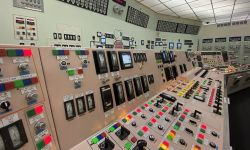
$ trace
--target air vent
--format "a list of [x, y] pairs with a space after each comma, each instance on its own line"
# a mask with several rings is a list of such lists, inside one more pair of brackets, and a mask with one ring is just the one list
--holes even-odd
[[239, 25], [243, 25], [248, 23], [247, 20], [242, 20], [244, 21], [235, 21], [231, 23], [230, 22], [218, 24], [217, 23], [217, 27], [225, 27], [229, 26], [233, 25], [231, 26]]

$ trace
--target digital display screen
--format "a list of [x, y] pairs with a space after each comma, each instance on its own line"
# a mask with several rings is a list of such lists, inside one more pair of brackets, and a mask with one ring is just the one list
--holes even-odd
[[127, 64], [130, 65], [132, 61], [131, 59], [131, 56], [129, 55], [122, 55], [123, 62], [126, 66]]
[[165, 65], [165, 63], [169, 63], [170, 62], [169, 58], [169, 54], [165, 51], [164, 51], [160, 54], [162, 55], [161, 59], [162, 57], [162, 61]]
[[124, 69], [133, 68], [133, 64], [131, 54], [130, 52], [119, 52], [120, 63], [121, 65], [121, 69]]

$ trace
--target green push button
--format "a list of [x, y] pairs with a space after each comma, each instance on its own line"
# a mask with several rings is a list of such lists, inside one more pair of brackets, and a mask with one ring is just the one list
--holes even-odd
[[204, 129], [200, 129], [200, 132], [205, 133], [205, 130]]
[[129, 142], [127, 142], [124, 146], [124, 147], [126, 150], [130, 150], [132, 146], [133, 145]]
[[20, 88], [24, 87], [24, 85], [23, 80], [18, 80], [14, 81], [14, 87], [16, 88]]
[[109, 128], [109, 131], [112, 132], [116, 129], [114, 128], [113, 126]]
[[203, 144], [203, 140], [202, 140], [198, 138], [197, 141], [199, 144]]
[[142, 131], [138, 131], [137, 133], [140, 137], [143, 136], [143, 132]]
[[26, 113], [28, 117], [29, 118], [30, 118], [36, 114], [34, 109], [27, 111]]
[[7, 56], [11, 57], [15, 57], [16, 55], [16, 51], [14, 50], [7, 50]]
[[43, 141], [39, 141], [36, 145], [38, 150], [41, 150], [45, 145], [44, 141], [42, 140]]
[[179, 130], [180, 127], [176, 125], [174, 125], [174, 128], [175, 130]]
[[167, 106], [170, 107], [173, 105], [169, 103]]
[[125, 124], [127, 121], [126, 119], [122, 119], [122, 120]]
[[68, 70], [67, 72], [69, 76], [71, 76], [75, 75], [75, 70]]
[[165, 109], [161, 109], [163, 110], [161, 111], [165, 113], [167, 111]]
[[169, 136], [168, 134], [167, 139], [171, 141], [173, 140], [173, 137], [170, 135]]
[[80, 50], [77, 50], [75, 51], [76, 55], [80, 55]]
[[154, 125], [150, 122], [149, 121], [148, 126], [151, 126]]
[[140, 106], [142, 107], [140, 108], [144, 110], [146, 108], [144, 106]]
[[152, 105], [152, 102], [148, 102], [149, 105]]
[[137, 115], [137, 112], [134, 111], [132, 114], [135, 116]]
[[158, 115], [154, 116], [158, 119], [161, 117]]
[[58, 54], [58, 50], [52, 50], [52, 55], [57, 56]]
[[94, 144], [97, 144], [99, 141], [97, 137], [94, 138], [90, 141]]

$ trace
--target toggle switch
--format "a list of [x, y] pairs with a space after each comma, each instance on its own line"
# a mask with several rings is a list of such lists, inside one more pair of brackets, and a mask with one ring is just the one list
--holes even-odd
[[145, 150], [146, 145], [147, 147], [147, 142], [144, 140], [139, 140], [138, 139], [137, 144], [132, 150]]
[[1, 102], [0, 103], [0, 108], [4, 110], [5, 110], [5, 112], [11, 111], [10, 110], [10, 105], [11, 105], [9, 101], [3, 101]]
[[126, 128], [123, 126], [121, 126], [120, 130], [119, 130], [115, 133], [120, 140], [124, 140], [125, 139], [130, 135], [130, 131]]
[[174, 109], [177, 111], [181, 111], [181, 107], [179, 107], [184, 105], [178, 102]]

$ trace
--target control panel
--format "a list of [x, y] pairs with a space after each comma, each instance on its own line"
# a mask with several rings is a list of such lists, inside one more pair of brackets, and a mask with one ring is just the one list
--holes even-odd
[[72, 148], [73, 150], [83, 148], [96, 150], [103, 149], [113, 149], [136, 150], [145, 149], [149, 150], [154, 149], [164, 150], [173, 149], [193, 150], [214, 149], [223, 149], [224, 123], [224, 102], [226, 98], [224, 94], [224, 78], [223, 74], [218, 75], [217, 73], [212, 71], [196, 69], [188, 72], [188, 74], [197, 74], [188, 80], [188, 75], [184, 74], [184, 76], [171, 83], [171, 89], [169, 88], [160, 92], [122, 117], [91, 136], [84, 141]]
[[39, 56], [37, 48], [8, 46], [0, 46], [0, 68], [1, 72], [0, 79], [0, 133], [1, 149], [5, 150], [28, 149], [40, 150], [45, 149], [56, 149], [58, 145], [57, 144], [54, 128], [51, 123], [52, 116], [49, 112], [50, 108], [48, 104], [48, 98], [44, 88], [45, 88], [41, 66], [37, 66], [40, 62]]

